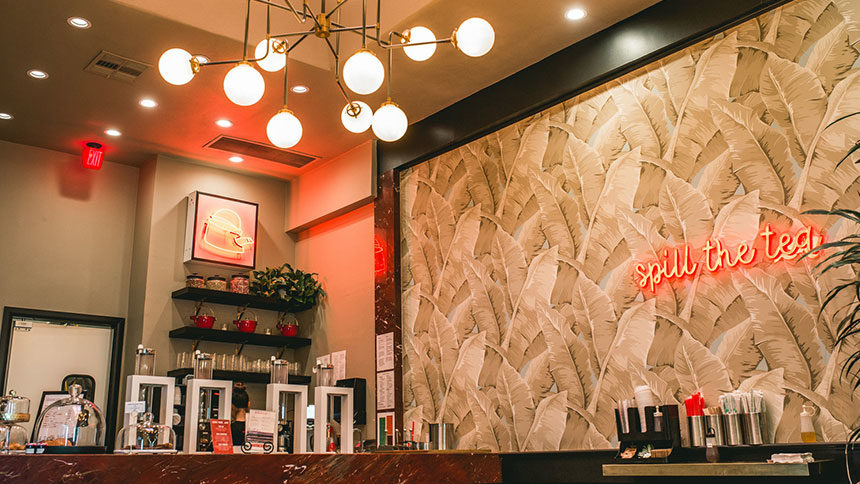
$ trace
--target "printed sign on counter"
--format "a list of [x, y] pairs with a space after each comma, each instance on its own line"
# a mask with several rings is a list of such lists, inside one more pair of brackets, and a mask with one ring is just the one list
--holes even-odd
[[233, 445], [230, 425], [230, 421], [225, 419], [210, 419], [211, 433], [211, 437], [213, 448], [213, 453], [218, 454], [233, 454]]
[[393, 331], [388, 333], [380, 334], [376, 336], [376, 372], [385, 371], [394, 369], [394, 335]]
[[250, 410], [247, 415], [245, 437], [246, 444], [251, 444], [251, 452], [260, 453], [264, 452], [264, 445], [272, 443], [277, 425], [277, 416], [274, 411], [254, 410]]

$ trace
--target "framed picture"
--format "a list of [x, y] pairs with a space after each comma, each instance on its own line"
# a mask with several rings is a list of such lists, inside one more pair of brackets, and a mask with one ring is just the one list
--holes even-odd
[[[41, 415], [45, 408], [46, 408], [53, 403], [63, 399], [69, 397], [69, 393], [65, 391], [42, 391], [41, 397], [36, 416]], [[35, 435], [35, 424], [31, 434], [31, 442], [38, 442], [38, 436]], [[47, 432], [43, 431], [41, 432], [44, 434]]]
[[249, 269], [255, 269], [257, 241], [258, 204], [226, 197], [196, 191], [187, 196], [187, 211], [184, 262], [196, 261]]

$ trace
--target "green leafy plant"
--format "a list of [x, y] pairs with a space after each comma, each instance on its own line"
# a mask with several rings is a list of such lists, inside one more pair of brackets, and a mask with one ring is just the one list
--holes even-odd
[[[819, 317], [829, 307], [835, 304], [840, 295], [845, 295], [849, 301], [836, 308], [838, 323], [835, 344], [838, 348], [840, 344], [848, 346], [852, 343], [858, 343], [857, 339], [860, 334], [860, 234], [856, 233], [845, 236], [839, 240], [823, 244], [814, 251], [803, 255], [805, 257], [820, 250], [837, 249], [815, 265], [815, 270], [822, 274], [846, 266], [854, 268], [854, 277], [843, 281], [828, 292], [819, 310]], [[860, 344], [854, 344], [854, 351], [843, 361], [840, 376], [847, 379], [855, 391], [860, 387]], [[833, 216], [843, 219], [843, 223], [860, 223], [860, 211], [847, 209], [835, 209], [833, 210], [808, 210], [806, 214]], [[836, 165], [840, 165], [860, 149], [860, 142], [856, 142]], [[849, 437], [849, 443], [860, 439], [860, 427], [853, 430]], [[825, 129], [847, 118], [860, 114], [856, 112], [841, 117], [829, 124]], [[846, 301], [844, 296], [839, 301]]]
[[279, 267], [266, 268], [259, 271], [253, 271], [253, 279], [250, 285], [250, 290], [252, 294], [268, 297], [279, 297], [294, 306], [296, 311], [308, 309], [318, 302], [326, 294], [317, 278], [318, 274], [305, 272], [294, 268], [289, 264], [285, 264]]

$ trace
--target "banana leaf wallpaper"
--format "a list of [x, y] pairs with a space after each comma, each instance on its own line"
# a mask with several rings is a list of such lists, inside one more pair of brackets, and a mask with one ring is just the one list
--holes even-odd
[[811, 226], [832, 240], [860, 228], [802, 214], [806, 209], [860, 206], [860, 169], [851, 161], [835, 165], [860, 136], [860, 116], [827, 126], [845, 114], [860, 111], [860, 53], [860, 0], [801, 0], [783, 6], [621, 78], [400, 173], [405, 421], [454, 423], [460, 447], [508, 451], [607, 448], [615, 437], [614, 408], [619, 399], [633, 398], [633, 387], [647, 384], [662, 403], [677, 403], [700, 390], [709, 406], [724, 392], [757, 388], [766, 393], [766, 439], [778, 442], [799, 441], [799, 415], [803, 404], [816, 406], [815, 426], [820, 440], [845, 440], [848, 429], [860, 426], [860, 408], [839, 376], [840, 363], [852, 348], [834, 347], [834, 312], [818, 313], [825, 293], [843, 278], [855, 277], [850, 267], [820, 277], [813, 269], [815, 260], [768, 261], [716, 272], [699, 270], [648, 291], [636, 284], [636, 264], [659, 259], [665, 248], [692, 247], [694, 255], [710, 239], [734, 246], [744, 241], [763, 250], [760, 232], [765, 226], [790, 230]]

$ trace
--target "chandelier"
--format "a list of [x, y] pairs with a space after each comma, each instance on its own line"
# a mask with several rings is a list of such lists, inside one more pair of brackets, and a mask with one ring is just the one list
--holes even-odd
[[[321, 12], [315, 13], [305, 0], [300, 9], [294, 8], [290, 1], [247, 0], [242, 59], [209, 62], [206, 56], [191, 53], [180, 48], [171, 48], [161, 55], [158, 65], [159, 71], [164, 80], [173, 85], [184, 85], [191, 81], [201, 68], [219, 65], [233, 65], [224, 78], [223, 86], [227, 99], [240, 106], [255, 105], [262, 97], [266, 87], [263, 77], [254, 65], [268, 72], [284, 71], [283, 96], [283, 107], [269, 119], [266, 130], [269, 141], [280, 148], [289, 148], [296, 145], [302, 137], [302, 123], [288, 107], [288, 57], [290, 52], [312, 35], [325, 41], [334, 59], [334, 80], [346, 102], [341, 112], [341, 122], [348, 131], [359, 134], [370, 128], [380, 140], [390, 142], [400, 139], [406, 132], [408, 121], [405, 113], [391, 98], [391, 70], [393, 49], [401, 49], [411, 59], [418, 62], [427, 60], [434, 54], [437, 44], [450, 43], [467, 56], [476, 57], [484, 55], [492, 48], [495, 36], [492, 26], [485, 19], [474, 17], [463, 21], [447, 39], [437, 39], [431, 30], [422, 26], [415, 26], [403, 32], [390, 32], [385, 41], [380, 34], [380, 14], [381, 0], [377, 0], [376, 23], [369, 26], [367, 22], [367, 0], [362, 0], [362, 24], [358, 26], [345, 26], [340, 23], [340, 9], [350, 0], [338, 0], [330, 10], [326, 12], [326, 0], [321, 0]], [[266, 37], [256, 44], [253, 58], [248, 57], [248, 35], [252, 1], [266, 5]], [[272, 8], [291, 12], [300, 23], [313, 22], [308, 30], [273, 35], [270, 28]], [[361, 35], [362, 46], [343, 63], [342, 78], [340, 74], [340, 37], [345, 31]], [[349, 92], [359, 95], [368, 95], [378, 91], [387, 78], [387, 98], [374, 113], [365, 102], [351, 98]], [[368, 38], [387, 53], [387, 69], [372, 51], [367, 48]]]

